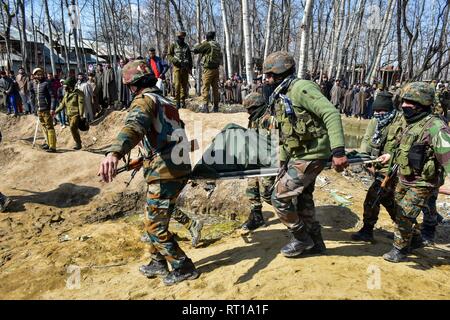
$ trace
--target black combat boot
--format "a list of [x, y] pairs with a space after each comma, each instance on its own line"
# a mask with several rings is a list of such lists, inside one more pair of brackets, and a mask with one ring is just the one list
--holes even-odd
[[436, 227], [434, 226], [423, 226], [421, 232], [423, 246], [434, 246], [435, 242], [435, 237]]
[[73, 150], [81, 150], [82, 147], [80, 143], [80, 145], [76, 144], [75, 146], [74, 144]]
[[213, 108], [213, 112], [215, 113], [219, 112], [219, 104], [217, 103], [218, 104], [214, 104]]
[[203, 227], [203, 221], [199, 220], [193, 220], [191, 225], [189, 229], [192, 239], [191, 241], [194, 248], [197, 247], [198, 244], [201, 238], [201, 231]]
[[179, 109], [181, 108], [181, 103], [179, 102], [176, 103], [176, 108]]
[[188, 280], [192, 280], [197, 279], [200, 275], [192, 261], [188, 258], [186, 258], [183, 262], [181, 267], [173, 270], [163, 279], [164, 284], [168, 286], [170, 286], [183, 281]]
[[42, 147], [43, 150], [48, 150], [49, 149], [49, 145], [47, 144], [43, 144]]
[[242, 226], [243, 231], [253, 231], [259, 228], [260, 227], [266, 226], [266, 224], [264, 218], [260, 209], [253, 209], [250, 213], [249, 217], [245, 223]]
[[166, 260], [152, 260], [148, 265], [144, 265], [139, 268], [139, 271], [144, 275], [149, 278], [153, 278], [157, 276], [166, 276], [169, 272], [168, 265]]
[[355, 241], [372, 242], [374, 241], [373, 232], [373, 226], [372, 226], [365, 224], [364, 224], [362, 228], [358, 232], [351, 235], [351, 239]]
[[1, 193], [0, 194], [0, 212], [4, 212], [8, 209], [7, 208], [11, 202], [11, 199]]
[[393, 247], [393, 249], [389, 252], [383, 255], [383, 258], [387, 261], [395, 263], [403, 262], [406, 261], [407, 257], [407, 249], [404, 249], [400, 250], [395, 247]]
[[314, 245], [311, 249], [305, 250], [304, 254], [323, 254], [326, 252], [326, 248], [321, 232], [321, 228], [320, 224], [316, 224], [318, 225], [314, 225], [309, 233], [314, 243]]
[[312, 239], [305, 229], [305, 226], [301, 226], [298, 230], [288, 230], [292, 233], [292, 238], [290, 242], [285, 246], [281, 249], [281, 253], [286, 257], [290, 258], [299, 256], [306, 250], [312, 249], [315, 245]]

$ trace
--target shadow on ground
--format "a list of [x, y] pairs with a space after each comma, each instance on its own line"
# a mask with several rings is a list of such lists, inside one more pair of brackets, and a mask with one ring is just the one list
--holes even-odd
[[89, 204], [93, 197], [94, 197], [100, 193], [100, 189], [98, 188], [86, 186], [80, 186], [70, 183], [66, 183], [59, 185], [56, 189], [44, 192], [37, 192], [29, 190], [15, 189], [20, 191], [30, 193], [30, 195], [21, 195], [17, 196], [11, 195], [10, 197], [13, 201], [8, 209], [9, 212], [18, 212], [26, 210], [24, 204], [31, 203], [45, 205], [60, 208], [66, 208]]

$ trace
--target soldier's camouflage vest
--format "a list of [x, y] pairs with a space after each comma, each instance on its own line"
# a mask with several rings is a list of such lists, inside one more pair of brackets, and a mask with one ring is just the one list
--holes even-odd
[[415, 123], [410, 125], [400, 137], [395, 162], [399, 164], [399, 174], [406, 177], [411, 176], [421, 176], [423, 180], [428, 181], [435, 179], [439, 173], [438, 170], [439, 167], [432, 148], [428, 143], [424, 141], [425, 133], [436, 118], [434, 115], [430, 115]]
[[327, 134], [327, 130], [325, 128], [323, 123], [316, 115], [309, 112], [301, 106], [293, 105], [292, 102], [287, 95], [293, 87], [298, 79], [296, 79], [290, 85], [286, 95], [280, 94], [275, 104], [274, 110], [277, 123], [277, 127], [280, 131], [280, 141], [284, 146], [285, 150], [292, 155], [292, 151], [301, 148], [308, 149], [308, 143]]
[[222, 63], [223, 57], [220, 45], [215, 41], [209, 41], [209, 43], [211, 48], [209, 52], [203, 57], [203, 67], [204, 67], [208, 69], [214, 69], [219, 68], [220, 64]]
[[388, 140], [395, 139], [398, 137], [397, 134], [401, 133], [403, 127], [405, 123], [404, 119], [401, 113], [397, 111], [396, 115], [390, 124], [383, 128], [382, 136], [379, 143], [375, 144], [371, 138], [369, 145], [371, 149], [370, 154], [374, 157], [378, 157], [385, 153], [385, 147]]
[[187, 44], [185, 44], [182, 46], [179, 45], [178, 42], [175, 42], [174, 49], [174, 56], [178, 59], [180, 63], [189, 64], [190, 60], [188, 58], [188, 54], [189, 48]]
[[[184, 130], [184, 122], [180, 119], [178, 111], [174, 105], [168, 100], [156, 94], [150, 93], [144, 93], [144, 96], [150, 97], [155, 103], [155, 108], [153, 112], [153, 120], [150, 128], [144, 137], [143, 143], [148, 158], [143, 161], [144, 173], [149, 183], [155, 179], [167, 179], [185, 176], [189, 173], [191, 169], [190, 162], [186, 163], [178, 164], [173, 163], [172, 154], [173, 148], [177, 145], [180, 140], [175, 139], [174, 132], [176, 131], [177, 136], [183, 135], [183, 139], [187, 139]], [[157, 157], [151, 157], [157, 154]]]

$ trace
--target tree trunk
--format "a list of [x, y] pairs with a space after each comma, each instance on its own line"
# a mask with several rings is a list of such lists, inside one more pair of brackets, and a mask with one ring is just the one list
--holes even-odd
[[266, 22], [265, 31], [265, 39], [264, 60], [266, 59], [269, 53], [270, 44], [271, 38], [271, 27], [272, 15], [274, 4], [274, 0], [269, 0], [268, 11]]
[[[96, 56], [96, 63], [98, 66], [99, 62], [99, 59], [98, 54], [99, 56], [98, 47], [98, 36], [97, 23], [94, 23], [95, 40], [95, 44], [96, 50], [95, 48]], [[94, 0], [92, 3], [93, 12], [94, 16], [94, 21], [97, 21], [96, 15], [95, 2]]]
[[[80, 72], [81, 68], [81, 64], [79, 54], [79, 50], [77, 32], [77, 28], [78, 26], [74, 23], [72, 27], [72, 32], [74, 40], [75, 51], [77, 63], [77, 72]], [[77, 17], [72, 17], [72, 13], [69, 8], [68, 0], [66, 0], [66, 5], [68, 12], [69, 18], [72, 22], [73, 20], [71, 19], [75, 19], [76, 22]], [[71, 5], [74, 6], [75, 6], [75, 0], [71, 0]]]
[[170, 1], [174, 8], [177, 18], [178, 23], [181, 30], [185, 30], [184, 25], [183, 23], [181, 14], [177, 5], [175, 1], [174, 0], [170, 0]]
[[142, 40], [140, 23], [141, 17], [140, 4], [140, 0], [137, 0], [137, 13], [138, 15], [137, 20], [137, 24], [138, 40], [139, 38], [138, 43], [139, 43], [138, 48], [139, 55], [142, 56]]
[[335, 25], [332, 44], [332, 51], [330, 59], [330, 65], [328, 73], [328, 78], [331, 79], [334, 74], [338, 53], [339, 47], [339, 43], [340, 35], [342, 30], [344, 19], [343, 15], [345, 10], [344, 5], [345, 4], [344, 0], [336, 0], [335, 13], [335, 22], [334, 27]]
[[[397, 33], [397, 54], [398, 68], [401, 74], [403, 69], [402, 65], [403, 61], [402, 48], [402, 32], [401, 28], [402, 10], [402, 6], [401, 4], [402, 0], [397, 0], [397, 19], [396, 23]], [[402, 81], [402, 79], [399, 80]]]
[[376, 52], [374, 61], [368, 73], [365, 81], [372, 84], [376, 76], [377, 69], [380, 63], [382, 53], [386, 43], [391, 28], [393, 13], [393, 6], [394, 2], [393, 0], [389, 0], [388, 6], [387, 6], [385, 15], [383, 19], [382, 26], [383, 28], [376, 42]]
[[44, 0], [44, 8], [47, 21], [48, 29], [49, 42], [50, 50], [50, 55], [51, 67], [53, 75], [56, 75], [56, 68], [54, 58], [53, 38], [52, 23], [51, 23], [49, 11], [48, 6], [48, 0]]
[[245, 63], [246, 75], [247, 83], [253, 83], [253, 60], [251, 46], [251, 38], [249, 21], [248, 0], [242, 0], [242, 4], [243, 26], [244, 35], [245, 51]]
[[307, 0], [305, 6], [304, 14], [301, 29], [301, 37], [300, 52], [299, 61], [298, 74], [298, 78], [304, 79], [307, 73], [308, 53], [308, 47], [310, 32], [310, 27], [312, 20], [312, 11], [314, 4], [314, 0]]
[[[202, 39], [201, 30], [201, 1], [197, 0], [196, 3], [197, 33], [197, 39], [198, 43], [201, 43]], [[202, 56], [198, 55], [196, 63], [197, 74], [196, 83], [196, 92], [197, 96], [200, 96], [201, 92], [201, 57]]]
[[227, 62], [227, 78], [232, 76], [233, 71], [232, 65], [231, 44], [230, 33], [229, 28], [228, 21], [225, 4], [225, 0], [221, 0], [221, 11], [225, 36], [225, 50]]

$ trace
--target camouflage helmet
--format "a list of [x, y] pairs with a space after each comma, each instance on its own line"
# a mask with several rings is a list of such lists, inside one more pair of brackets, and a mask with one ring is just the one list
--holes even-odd
[[263, 64], [263, 73], [265, 74], [269, 73], [278, 74], [282, 74], [289, 70], [293, 67], [295, 67], [295, 61], [293, 57], [287, 52], [283, 51], [279, 51], [271, 54], [266, 58]]
[[76, 84], [77, 81], [76, 80], [74, 77], [70, 77], [68, 78], [64, 81], [64, 85], [70, 87], [70, 88], [74, 88]]
[[123, 67], [122, 76], [123, 84], [125, 85], [134, 84], [141, 79], [145, 77], [154, 76], [153, 72], [151, 70], [144, 60], [135, 60], [128, 63]]
[[247, 109], [251, 109], [250, 108], [262, 106], [262, 105], [266, 104], [266, 102], [264, 97], [262, 94], [255, 92], [249, 94], [244, 98], [243, 102], [243, 106]]
[[420, 104], [424, 106], [430, 106], [434, 103], [435, 91], [431, 85], [424, 82], [412, 82], [414, 83], [409, 83], [404, 86], [401, 91], [400, 98], [403, 100], [407, 100], [415, 102]]

